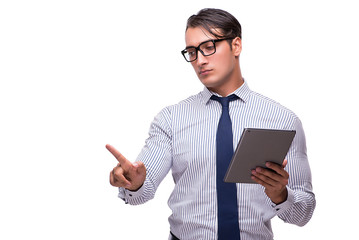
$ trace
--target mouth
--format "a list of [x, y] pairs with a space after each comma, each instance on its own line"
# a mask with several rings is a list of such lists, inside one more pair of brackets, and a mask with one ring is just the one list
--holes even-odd
[[207, 75], [213, 70], [209, 69], [204, 69], [199, 71], [199, 75]]

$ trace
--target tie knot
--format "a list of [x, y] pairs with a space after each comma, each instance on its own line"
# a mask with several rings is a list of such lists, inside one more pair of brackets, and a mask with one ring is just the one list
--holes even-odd
[[225, 97], [219, 97], [215, 95], [213, 95], [212, 94], [211, 99], [217, 101], [221, 103], [222, 107], [227, 107], [229, 106], [229, 102], [234, 100], [238, 99], [238, 96], [237, 96], [233, 94], [232, 95]]

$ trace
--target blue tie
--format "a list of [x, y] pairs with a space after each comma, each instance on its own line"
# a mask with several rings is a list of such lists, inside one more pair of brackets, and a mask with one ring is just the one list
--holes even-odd
[[238, 217], [237, 192], [235, 183], [227, 183], [223, 181], [227, 169], [233, 155], [233, 140], [232, 125], [229, 113], [229, 102], [239, 98], [235, 95], [231, 95], [227, 97], [220, 97], [212, 95], [211, 99], [220, 102], [222, 106], [222, 114], [219, 121], [216, 139], [216, 158], [217, 174], [216, 178], [217, 190], [218, 214], [218, 240], [240, 240], [240, 235]]

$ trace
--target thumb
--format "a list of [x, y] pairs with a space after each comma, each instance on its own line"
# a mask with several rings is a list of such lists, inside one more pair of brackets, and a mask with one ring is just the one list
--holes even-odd
[[287, 158], [286, 160], [285, 158], [282, 165], [283, 168], [285, 168], [288, 162]]
[[137, 173], [141, 174], [146, 173], [146, 169], [144, 163], [142, 162], [136, 162], [132, 164]]

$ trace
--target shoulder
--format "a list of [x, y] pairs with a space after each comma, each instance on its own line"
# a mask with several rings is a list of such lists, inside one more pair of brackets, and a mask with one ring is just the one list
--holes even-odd
[[186, 112], [200, 108], [201, 104], [202, 106], [203, 100], [202, 92], [199, 93], [191, 96], [190, 96], [185, 99], [182, 100], [175, 104], [169, 105], [163, 108], [158, 114], [156, 118], [162, 118], [166, 119], [166, 121], [170, 122], [173, 117], [180, 116], [181, 114], [185, 114]]
[[263, 108], [262, 109], [267, 111], [268, 112], [275, 112], [285, 114], [294, 118], [298, 118], [296, 114], [290, 109], [278, 102], [268, 97], [253, 91], [251, 91], [251, 93], [250, 102], [255, 105], [259, 108]]
[[197, 104], [202, 104], [203, 102], [203, 92], [199, 92], [199, 93], [190, 96], [182, 100], [175, 104], [165, 107], [162, 111], [169, 112], [177, 111], [177, 110], [194, 108], [195, 107], [199, 105]]

